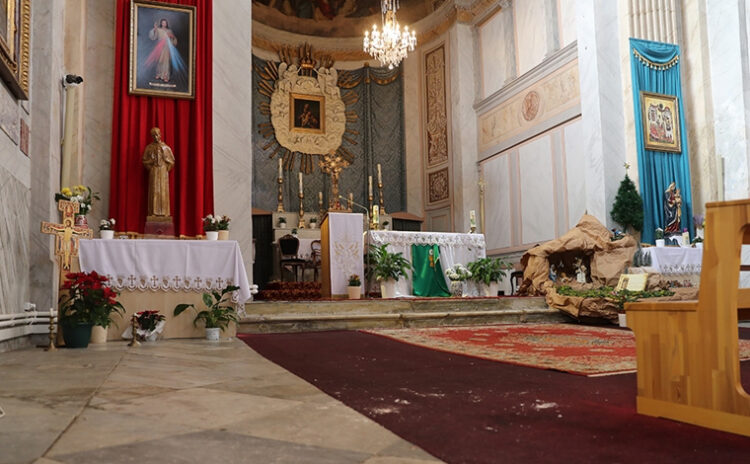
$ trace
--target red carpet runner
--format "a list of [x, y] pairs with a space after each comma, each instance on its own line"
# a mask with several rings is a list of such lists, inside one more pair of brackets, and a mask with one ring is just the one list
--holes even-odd
[[[589, 376], [636, 372], [635, 339], [631, 331], [605, 327], [597, 327], [569, 324], [523, 324], [476, 327], [459, 327], [367, 330], [367, 332], [423, 347], [526, 366], [564, 371], [570, 373]], [[740, 356], [742, 360], [750, 359], [750, 340], [740, 340]]]
[[[427, 349], [360, 332], [321, 332], [300, 334], [238, 335], [253, 349], [402, 437], [448, 463], [712, 463], [746, 463], [750, 454], [750, 439], [680, 423], [638, 415], [635, 411], [635, 374], [593, 378], [496, 362]], [[750, 376], [750, 363], [741, 363], [747, 390]], [[744, 330], [744, 338], [750, 338], [750, 331]]]

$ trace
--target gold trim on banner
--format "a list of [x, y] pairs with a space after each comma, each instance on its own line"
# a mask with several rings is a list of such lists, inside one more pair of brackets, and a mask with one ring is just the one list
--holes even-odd
[[679, 63], [679, 55], [675, 57], [666, 63], [657, 63], [650, 60], [641, 55], [638, 51], [634, 49], [633, 52], [634, 56], [643, 64], [651, 69], [660, 70], [664, 70], [669, 69]]
[[401, 73], [401, 71], [399, 70], [393, 74], [393, 76], [385, 78], [379, 78], [375, 76], [372, 76], [372, 78], [377, 84], [382, 85], [387, 85], [393, 82], [398, 78]]

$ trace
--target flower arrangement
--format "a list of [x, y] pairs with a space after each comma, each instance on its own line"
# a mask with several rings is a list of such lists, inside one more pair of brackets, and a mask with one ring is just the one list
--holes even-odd
[[229, 230], [229, 223], [231, 222], [231, 218], [225, 215], [224, 215], [219, 218], [217, 215], [216, 220], [217, 218], [218, 222], [217, 230]]
[[67, 187], [62, 188], [60, 192], [56, 193], [54, 199], [57, 201], [64, 200], [76, 202], [79, 204], [79, 215], [87, 215], [91, 210], [93, 200], [99, 200], [100, 198], [98, 193], [93, 191], [88, 187], [82, 185], [78, 185], [71, 188]]
[[219, 226], [220, 218], [216, 217], [211, 214], [203, 218], [202, 217], [203, 228], [205, 232], [212, 231], [219, 231]]
[[461, 264], [456, 264], [445, 271], [446, 276], [452, 281], [464, 281], [470, 279], [473, 275], [471, 271]]
[[360, 277], [356, 274], [352, 274], [348, 279], [348, 286], [353, 287], [357, 287], [361, 286], [361, 282]]
[[91, 324], [106, 328], [111, 324], [113, 313], [124, 312], [124, 308], [116, 299], [117, 293], [106, 285], [108, 278], [100, 275], [95, 271], [90, 272], [68, 273], [62, 288], [67, 291], [60, 297], [60, 318], [63, 325]]
[[659, 228], [658, 228], [656, 229], [655, 230], [655, 239], [659, 240], [660, 239], [664, 239], [664, 233], [663, 229]]
[[116, 222], [114, 218], [109, 218], [111, 219], [102, 219], [100, 222], [99, 230], [101, 231], [108, 230], [114, 230], [114, 226]]
[[698, 214], [693, 216], [693, 221], [695, 229], [704, 228], [705, 228], [705, 216], [703, 215]]
[[139, 329], [150, 332], [155, 330], [159, 322], [165, 320], [167, 316], [160, 314], [158, 310], [145, 310], [136, 313], [136, 319]]

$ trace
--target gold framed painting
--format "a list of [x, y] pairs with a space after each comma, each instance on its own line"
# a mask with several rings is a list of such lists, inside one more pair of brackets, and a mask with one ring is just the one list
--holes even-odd
[[0, 76], [17, 99], [28, 99], [29, 85], [30, 39], [30, 29], [31, 7], [30, 0], [0, 0]]
[[309, 95], [294, 93], [290, 93], [289, 122], [290, 131], [321, 134], [325, 134], [325, 97], [321, 95]]
[[191, 99], [195, 97], [195, 54], [196, 42], [195, 33], [196, 7], [191, 6], [136, 0], [132, 0], [131, 6], [130, 59], [129, 94], [177, 98]]
[[642, 126], [643, 126], [644, 148], [648, 150], [681, 153], [681, 143], [679, 109], [678, 101], [676, 96], [640, 91]]

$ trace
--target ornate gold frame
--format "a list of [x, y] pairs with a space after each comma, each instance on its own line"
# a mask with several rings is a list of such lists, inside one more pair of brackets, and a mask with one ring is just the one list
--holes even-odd
[[[677, 96], [640, 91], [641, 114], [644, 146], [646, 150], [681, 153], [681, 140], [679, 106]], [[647, 115], [648, 103], [649, 101], [661, 103], [671, 108], [674, 115], [673, 120], [674, 132], [674, 142], [670, 143], [653, 141], [649, 141], [648, 114]]]
[[[192, 6], [141, 0], [131, 0], [130, 29], [129, 86], [128, 93], [135, 95], [145, 95], [174, 98], [195, 99], [195, 72], [196, 50], [196, 7]], [[188, 14], [190, 19], [189, 37], [188, 70], [188, 92], [182, 92], [167, 90], [157, 90], [137, 88], [137, 65], [138, 47], [137, 34], [138, 12], [141, 7], [175, 11]]]
[[[289, 120], [289, 127], [291, 132], [298, 132], [318, 134], [325, 134], [325, 96], [321, 95], [311, 95], [295, 93], [290, 93]], [[320, 113], [319, 117], [320, 123], [320, 129], [302, 128], [295, 126], [295, 100], [308, 100], [320, 102]]]
[[8, 30], [6, 37], [0, 37], [0, 75], [16, 98], [24, 100], [28, 99], [29, 87], [30, 36], [31, 0], [0, 0], [5, 3], [8, 14], [7, 23]]

